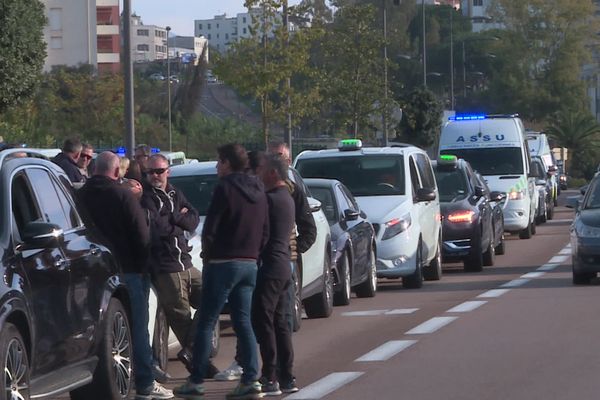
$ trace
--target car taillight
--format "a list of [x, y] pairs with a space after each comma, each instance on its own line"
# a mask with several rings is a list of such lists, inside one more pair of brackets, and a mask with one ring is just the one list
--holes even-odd
[[470, 211], [463, 210], [465, 211], [460, 211], [454, 212], [448, 215], [447, 219], [449, 222], [456, 223], [469, 223], [473, 222], [473, 218], [475, 214], [474, 211]]

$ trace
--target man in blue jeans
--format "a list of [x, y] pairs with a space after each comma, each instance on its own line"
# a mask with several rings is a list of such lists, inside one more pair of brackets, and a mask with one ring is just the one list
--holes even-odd
[[227, 395], [227, 399], [254, 399], [262, 396], [261, 385], [258, 381], [258, 360], [255, 335], [250, 320], [252, 296], [256, 284], [257, 268], [257, 260], [268, 239], [269, 227], [267, 199], [262, 184], [258, 178], [245, 174], [248, 159], [246, 150], [239, 144], [228, 144], [218, 148], [218, 158], [217, 171], [220, 180], [215, 189], [203, 228], [202, 243], [204, 267], [203, 272], [203, 290], [195, 341], [193, 348], [193, 366], [192, 373], [185, 384], [175, 389], [175, 395], [188, 399], [200, 399], [204, 394], [203, 380], [208, 363], [212, 332], [224, 304], [228, 300], [232, 322], [238, 339], [240, 360], [243, 371], [240, 384]]
[[88, 217], [92, 219], [94, 225], [109, 243], [123, 271], [122, 278], [128, 290], [131, 309], [131, 325], [133, 364], [135, 374], [136, 400], [169, 399], [173, 397], [173, 393], [154, 381], [152, 370], [152, 351], [150, 345], [148, 329], [148, 300], [150, 284], [150, 276], [148, 268], [149, 240], [149, 229], [147, 219], [139, 201], [129, 189], [119, 184], [119, 157], [111, 152], [104, 152], [97, 156], [94, 176], [86, 181], [85, 185], [78, 192], [79, 199], [85, 207]]

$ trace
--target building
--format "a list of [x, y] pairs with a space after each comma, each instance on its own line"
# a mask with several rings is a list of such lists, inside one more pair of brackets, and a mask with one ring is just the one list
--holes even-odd
[[493, 1], [494, 0], [460, 0], [460, 6], [463, 15], [471, 19], [473, 28], [473, 32], [479, 32], [490, 29], [502, 29], [503, 27], [501, 24], [495, 23], [489, 13], [490, 7]]
[[166, 28], [155, 26], [157, 25], [144, 25], [142, 19], [134, 13], [131, 17], [131, 42], [132, 60], [135, 62], [146, 62], [167, 59], [167, 32]]
[[205, 37], [185, 36], [177, 36], [168, 38], [169, 48], [169, 57], [181, 59], [183, 63], [191, 56], [194, 60], [193, 64], [196, 65], [206, 46], [206, 51], [204, 54], [204, 61], [208, 62], [208, 41]]
[[84, 0], [80, 1], [60, 0], [42, 0], [45, 10], [48, 23], [44, 30], [44, 38], [47, 44], [47, 55], [44, 66], [44, 71], [50, 71], [53, 66], [63, 65], [74, 66], [82, 64], [89, 64], [97, 68], [99, 72], [116, 72], [120, 70], [119, 10], [119, 0]]

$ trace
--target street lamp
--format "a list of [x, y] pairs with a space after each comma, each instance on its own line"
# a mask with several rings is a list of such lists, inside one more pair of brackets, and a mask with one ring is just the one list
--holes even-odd
[[167, 84], [168, 106], [168, 123], [169, 145], [169, 151], [172, 152], [172, 137], [171, 114], [171, 77], [170, 68], [169, 45], [169, 41], [168, 43], [170, 29], [172, 28], [169, 26], [166, 27], [167, 37], [166, 43], [167, 57]]
[[387, 64], [388, 60], [387, 55], [387, 1], [383, 0], [383, 27], [384, 49], [384, 94], [383, 98], [384, 102], [382, 110], [382, 126], [384, 145], [386, 148], [388, 145], [387, 113], [388, 87], [388, 68]]
[[422, 34], [423, 62], [423, 84], [426, 89], [427, 86], [427, 80], [426, 59], [426, 42], [425, 9], [425, 0], [422, 0]]

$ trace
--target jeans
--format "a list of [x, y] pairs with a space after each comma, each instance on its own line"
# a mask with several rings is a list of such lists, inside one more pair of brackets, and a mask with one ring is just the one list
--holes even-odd
[[154, 380], [152, 372], [152, 360], [153, 356], [149, 338], [148, 327], [149, 320], [148, 301], [150, 286], [150, 276], [146, 274], [126, 273], [122, 275], [122, 279], [129, 292], [130, 303], [131, 307], [131, 334], [133, 358], [133, 366], [135, 374], [135, 384], [137, 389], [144, 389], [152, 385]]
[[256, 261], [231, 261], [220, 263], [210, 263], [203, 268], [203, 288], [193, 352], [193, 370], [189, 380], [197, 384], [202, 383], [209, 360], [211, 337], [218, 318], [226, 300], [229, 300], [230, 314], [239, 345], [240, 364], [244, 370], [240, 383], [249, 384], [257, 380], [258, 368], [258, 360], [255, 335], [252, 328], [250, 316], [253, 291], [256, 284], [257, 266]]
[[290, 264], [292, 272], [292, 277], [290, 280], [290, 284], [287, 290], [288, 304], [287, 311], [286, 309], [285, 317], [289, 326], [289, 330], [292, 334], [294, 331], [295, 307], [295, 301], [296, 303], [295, 294], [295, 286], [293, 278], [294, 272], [296, 267], [297, 269], [296, 261], [291, 261]]

